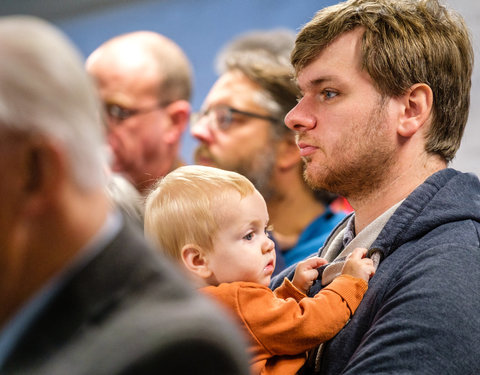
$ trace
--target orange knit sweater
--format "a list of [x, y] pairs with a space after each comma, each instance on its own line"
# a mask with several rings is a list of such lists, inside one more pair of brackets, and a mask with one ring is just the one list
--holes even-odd
[[318, 293], [315, 297], [309, 298], [293, 286], [289, 280], [285, 279], [282, 285], [273, 292], [267, 287], [252, 282], [236, 282], [202, 288], [201, 291], [213, 297], [231, 311], [240, 322], [250, 339], [250, 352], [252, 360], [252, 373], [257, 374], [275, 374], [282, 375], [295, 374], [303, 365], [306, 359], [306, 351], [330, 339], [338, 333], [348, 321], [357, 308], [367, 289], [368, 285], [364, 280], [345, 275], [341, 275]]

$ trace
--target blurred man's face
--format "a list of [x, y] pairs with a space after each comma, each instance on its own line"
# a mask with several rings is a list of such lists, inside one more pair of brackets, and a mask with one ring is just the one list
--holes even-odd
[[[250, 179], [261, 193], [268, 199], [267, 191], [270, 187], [271, 177], [275, 163], [275, 149], [272, 141], [271, 128], [272, 124], [268, 119], [256, 117], [235, 112], [235, 110], [263, 116], [271, 116], [268, 112], [256, 103], [254, 97], [259, 94], [260, 87], [238, 71], [224, 73], [217, 81], [211, 89], [203, 104], [202, 110], [210, 113], [191, 126], [192, 135], [201, 143], [195, 151], [195, 163], [238, 172]], [[226, 108], [233, 109], [228, 126], [224, 126], [225, 118], [223, 114]], [[217, 108], [223, 108], [222, 111], [215, 112]]]
[[133, 67], [120, 64], [108, 64], [108, 60], [97, 62], [88, 68], [90, 73], [95, 79], [99, 90], [100, 96], [105, 106], [108, 131], [108, 141], [112, 151], [112, 170], [123, 174], [137, 186], [141, 185], [148, 177], [156, 179], [158, 171], [169, 172], [171, 157], [166, 157], [167, 149], [166, 130], [170, 125], [170, 120], [164, 105], [158, 99], [158, 74], [147, 67]]
[[320, 53], [316, 59], [298, 73], [298, 82], [303, 97], [285, 118], [286, 125], [296, 132], [297, 142], [302, 157], [306, 165], [305, 176], [312, 187], [325, 189], [349, 198], [366, 194], [386, 180], [388, 173], [394, 173], [392, 166], [397, 158], [395, 148], [397, 142], [394, 119], [391, 113], [395, 101], [388, 98], [383, 99], [366, 71], [362, 70], [360, 62], [362, 29], [358, 29], [342, 35]]

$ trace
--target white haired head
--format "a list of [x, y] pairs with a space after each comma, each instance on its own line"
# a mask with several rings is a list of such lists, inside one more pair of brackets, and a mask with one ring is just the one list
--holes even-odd
[[45, 21], [31, 16], [7, 16], [0, 19], [0, 132], [12, 132], [38, 135], [50, 139], [64, 149], [68, 156], [74, 180], [79, 187], [86, 189], [105, 184], [105, 154], [104, 132], [99, 103], [94, 85], [84, 69], [82, 57], [70, 41], [56, 28]]

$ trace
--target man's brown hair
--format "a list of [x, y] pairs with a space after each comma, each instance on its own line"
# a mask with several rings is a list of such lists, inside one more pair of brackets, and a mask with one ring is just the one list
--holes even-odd
[[297, 73], [314, 60], [322, 50], [343, 33], [359, 27], [364, 29], [362, 44], [362, 58], [361, 65], [369, 74], [382, 95], [393, 97], [406, 93], [413, 84], [422, 83], [429, 85], [433, 92], [433, 105], [431, 125], [426, 135], [425, 151], [438, 154], [448, 162], [452, 160], [459, 147], [468, 116], [470, 99], [471, 76], [474, 56], [469, 32], [463, 18], [457, 13], [440, 4], [438, 0], [352, 0], [322, 9], [303, 28], [298, 35], [291, 57], [292, 63]]

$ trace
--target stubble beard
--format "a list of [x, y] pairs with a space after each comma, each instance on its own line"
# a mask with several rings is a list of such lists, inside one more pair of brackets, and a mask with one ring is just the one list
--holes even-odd
[[[348, 141], [338, 147], [329, 157], [337, 159], [324, 165], [315, 165], [310, 157], [303, 158], [305, 164], [304, 178], [312, 189], [323, 189], [345, 197], [350, 201], [362, 199], [370, 196], [382, 186], [395, 163], [396, 157], [393, 146], [388, 140], [384, 123], [385, 119], [383, 104], [379, 103], [377, 107], [373, 109], [367, 121], [367, 125], [363, 130], [354, 132]], [[353, 124], [352, 129], [361, 129], [363, 128]]]
[[245, 160], [236, 166], [235, 171], [243, 175], [248, 178], [267, 202], [275, 196], [276, 190], [272, 183], [275, 165], [276, 156], [273, 150], [267, 150], [256, 154], [249, 160]]
[[210, 153], [206, 146], [201, 145], [197, 147], [195, 154], [196, 163], [200, 155], [206, 156], [210, 161], [209, 166], [236, 172], [244, 176], [250, 180], [266, 201], [270, 200], [276, 194], [276, 190], [273, 185], [272, 181], [274, 172], [276, 155], [273, 148], [269, 147], [262, 151], [255, 152], [250, 157], [241, 159], [235, 159], [235, 163], [224, 162]]

